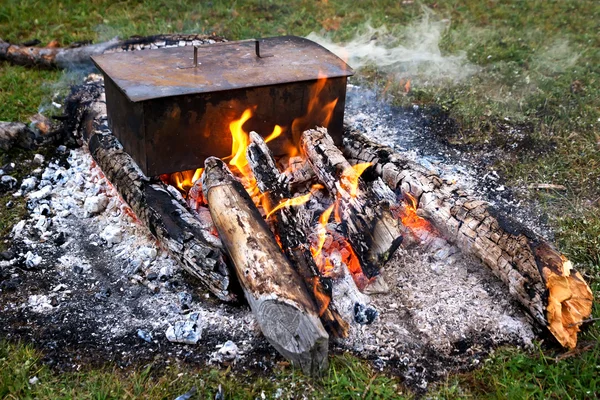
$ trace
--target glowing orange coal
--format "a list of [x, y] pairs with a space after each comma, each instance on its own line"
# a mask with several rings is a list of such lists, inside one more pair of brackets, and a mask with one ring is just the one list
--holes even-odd
[[404, 207], [401, 208], [398, 213], [401, 220], [404, 226], [408, 228], [411, 232], [417, 236], [417, 231], [423, 230], [434, 233], [435, 229], [428, 221], [421, 217], [417, 213], [418, 203], [416, 198], [409, 193], [405, 193]]

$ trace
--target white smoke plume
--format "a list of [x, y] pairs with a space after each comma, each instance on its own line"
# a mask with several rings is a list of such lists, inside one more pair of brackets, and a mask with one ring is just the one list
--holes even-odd
[[423, 86], [459, 83], [478, 71], [477, 67], [469, 63], [464, 52], [456, 54], [444, 54], [440, 49], [440, 42], [449, 25], [449, 20], [432, 20], [428, 12], [418, 21], [408, 26], [399, 33], [393, 34], [384, 26], [374, 28], [368, 24], [351, 40], [345, 43], [336, 43], [327, 36], [322, 36], [314, 32], [306, 37], [318, 43], [343, 59], [356, 71], [367, 66], [373, 66], [384, 72], [392, 74], [399, 79], [408, 79]]

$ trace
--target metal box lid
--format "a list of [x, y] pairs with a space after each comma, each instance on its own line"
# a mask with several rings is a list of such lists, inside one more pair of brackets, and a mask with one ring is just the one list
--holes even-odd
[[[324, 77], [330, 78], [353, 76], [353, 71], [345, 62], [323, 47], [307, 39], [294, 36], [284, 36], [260, 39], [260, 51], [255, 40], [235, 41], [203, 46], [167, 48], [143, 51], [112, 53], [91, 57], [95, 64], [104, 74], [111, 78], [124, 93], [130, 101], [135, 102], [174, 96], [205, 93], [312, 80]], [[194, 47], [197, 48], [197, 64], [194, 68]]]

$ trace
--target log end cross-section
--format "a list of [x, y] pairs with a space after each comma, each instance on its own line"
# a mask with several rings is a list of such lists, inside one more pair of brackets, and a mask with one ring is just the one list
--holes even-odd
[[548, 289], [548, 302], [546, 310], [549, 330], [562, 345], [569, 348], [575, 348], [577, 341], [577, 337], [582, 321], [591, 315], [593, 298], [593, 293], [579, 272], [574, 270], [569, 260], [546, 243], [533, 247], [538, 266]]

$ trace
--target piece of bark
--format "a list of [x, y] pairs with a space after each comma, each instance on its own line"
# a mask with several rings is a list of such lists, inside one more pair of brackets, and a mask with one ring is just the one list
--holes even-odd
[[0, 149], [7, 151], [11, 149], [14, 145], [26, 149], [30, 149], [34, 147], [35, 143], [36, 135], [26, 124], [18, 122], [4, 122], [0, 121]]
[[143, 37], [134, 37], [124, 40], [114, 38], [106, 42], [81, 46], [63, 47], [40, 47], [10, 44], [0, 39], [0, 61], [4, 60], [13, 64], [27, 66], [34, 66], [54, 69], [79, 68], [92, 65], [90, 56], [102, 54], [108, 52], [128, 51], [148, 49], [155, 49], [165, 47], [200, 45], [223, 41], [222, 37], [191, 34], [168, 34]]
[[335, 145], [324, 127], [303, 132], [301, 140], [301, 147], [319, 180], [336, 200], [338, 208], [337, 212], [345, 234], [358, 257], [364, 274], [369, 278], [377, 276], [385, 262], [391, 257], [402, 241], [401, 231], [396, 219], [390, 218], [385, 215], [388, 211], [384, 207], [380, 207], [374, 200], [374, 196], [370, 195], [363, 181]]
[[432, 224], [446, 239], [455, 244], [464, 252], [473, 255], [483, 261], [507, 286], [510, 292], [539, 324], [546, 327], [564, 347], [575, 348], [580, 323], [591, 314], [593, 294], [580, 274], [573, 269], [570, 261], [543, 239], [519, 223], [503, 215], [486, 202], [477, 199], [461, 191], [456, 185], [446, 182], [436, 174], [387, 147], [375, 143], [359, 133], [347, 130], [344, 141], [344, 151], [349, 160], [357, 163], [374, 162], [374, 171], [400, 196], [414, 198], [418, 214]]
[[202, 227], [199, 221], [178, 201], [172, 196], [161, 182], [154, 182], [144, 175], [129, 154], [125, 152], [119, 142], [111, 133], [107, 125], [106, 106], [97, 83], [81, 86], [80, 90], [89, 92], [86, 96], [79, 94], [76, 98], [86, 97], [88, 101], [80, 103], [81, 109], [70, 115], [80, 121], [72, 123], [79, 129], [77, 135], [87, 143], [92, 156], [107, 178], [136, 215], [185, 270], [200, 281], [202, 285], [220, 299], [226, 301], [235, 300], [235, 296], [230, 290], [230, 278], [229, 271], [225, 263], [218, 239]]
[[231, 173], [224, 162], [214, 157], [209, 157], [205, 162], [205, 168], [202, 178], [202, 185], [213, 220], [216, 226], [225, 249], [235, 267], [238, 278], [250, 306], [266, 339], [285, 357], [292, 363], [302, 368], [306, 374], [319, 375], [327, 367], [328, 335], [319, 318], [315, 305], [307, 292], [303, 282], [283, 253], [263, 218], [242, 185]]
[[[284, 251], [292, 265], [304, 280], [307, 291], [315, 302], [322, 322], [329, 333], [336, 337], [347, 337], [349, 325], [342, 319], [331, 300], [333, 283], [331, 279], [321, 275], [311, 253], [310, 245], [302, 226], [296, 217], [296, 209], [288, 207], [283, 207], [274, 212], [270, 218], [274, 223], [275, 230]], [[254, 132], [250, 132], [250, 142], [247, 151], [247, 158], [260, 190], [267, 204], [267, 209], [272, 210], [282, 202], [292, 197], [286, 177], [280, 173], [270, 151], [261, 136]]]

